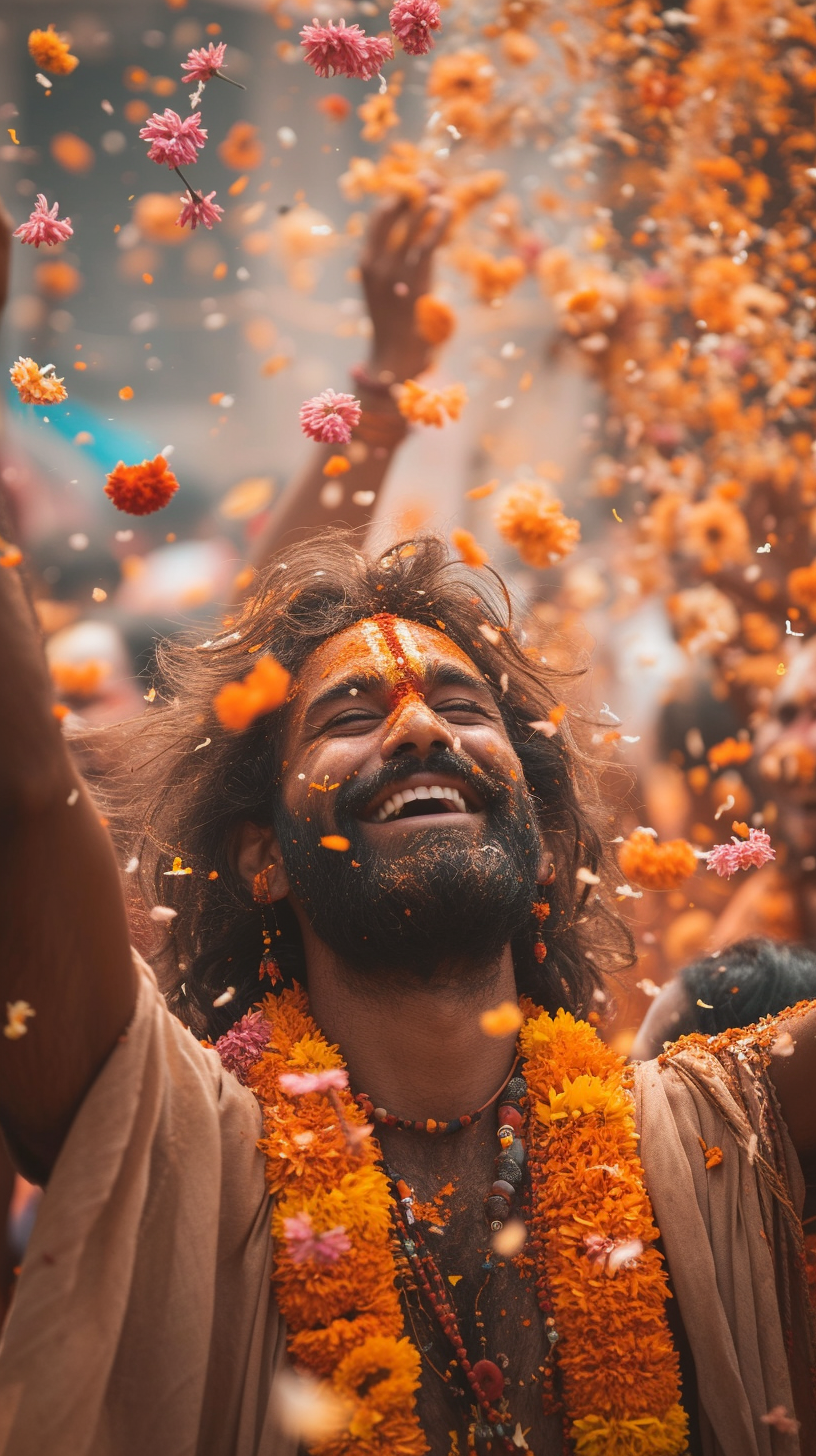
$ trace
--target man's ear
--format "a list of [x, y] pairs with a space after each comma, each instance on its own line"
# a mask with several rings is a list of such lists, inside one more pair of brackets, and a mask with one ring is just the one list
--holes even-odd
[[288, 895], [290, 886], [274, 830], [271, 826], [260, 826], [248, 821], [240, 827], [236, 839], [236, 869], [252, 894], [256, 876], [266, 872], [266, 881], [272, 903], [280, 901]]

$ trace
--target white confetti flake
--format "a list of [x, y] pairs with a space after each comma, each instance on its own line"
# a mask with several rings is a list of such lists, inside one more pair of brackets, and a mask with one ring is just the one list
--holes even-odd
[[723, 814], [733, 809], [735, 802], [735, 795], [729, 794], [724, 802], [717, 808], [714, 817], [717, 822]]
[[357, 505], [363, 507], [367, 507], [374, 503], [376, 496], [376, 492], [369, 490], [363, 490], [352, 493], [352, 502]]
[[77, 532], [68, 537], [68, 544], [71, 549], [78, 552], [87, 549], [89, 542], [88, 536], [82, 532]]
[[282, 1369], [276, 1377], [273, 1385], [274, 1407], [282, 1432], [297, 1441], [309, 1443], [334, 1436], [347, 1429], [352, 1413], [328, 1385], [288, 1369]]
[[212, 738], [208, 737], [200, 743], [196, 745], [193, 751], [197, 752], [205, 748], [211, 744]]
[[587, 868], [582, 866], [577, 869], [575, 878], [578, 882], [589, 886], [593, 886], [600, 883], [600, 877]]
[[169, 906], [157, 905], [150, 910], [150, 918], [158, 923], [167, 923], [173, 920], [177, 916], [177, 912]]
[[786, 1057], [792, 1056], [797, 1048], [791, 1035], [788, 1031], [782, 1030], [770, 1046], [770, 1053], [773, 1056]]
[[212, 1004], [216, 1008], [222, 1007], [232, 1001], [235, 995], [236, 988], [233, 986], [228, 986], [225, 991], [214, 1000]]
[[639, 899], [643, 898], [643, 892], [634, 890], [629, 884], [616, 887], [615, 893], [619, 898]]
[[69, 794], [66, 801], [68, 806], [73, 807], [77, 802], [79, 798], [79, 789], [75, 786]]
[[125, 874], [132, 875], [137, 871], [140, 863], [138, 857], [132, 856], [128, 861], [125, 867]]
[[291, 149], [295, 147], [297, 143], [297, 136], [295, 132], [291, 127], [283, 126], [278, 129], [276, 134], [279, 145], [285, 149]]

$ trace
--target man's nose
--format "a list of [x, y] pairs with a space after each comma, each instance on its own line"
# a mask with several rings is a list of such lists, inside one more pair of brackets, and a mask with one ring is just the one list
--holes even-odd
[[434, 748], [453, 748], [454, 737], [446, 723], [417, 695], [410, 695], [398, 710], [382, 744], [381, 753], [384, 760], [409, 753], [424, 759]]

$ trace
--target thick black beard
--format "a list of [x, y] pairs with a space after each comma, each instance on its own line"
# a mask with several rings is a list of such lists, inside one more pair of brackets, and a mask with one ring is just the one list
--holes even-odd
[[[443, 985], [464, 979], [484, 981], [495, 968], [504, 949], [518, 932], [528, 930], [536, 891], [541, 844], [532, 797], [523, 782], [511, 787], [487, 772], [475, 773], [468, 761], [447, 749], [423, 761], [402, 759], [362, 781], [356, 778], [337, 791], [333, 824], [320, 826], [313, 798], [309, 822], [279, 805], [275, 825], [290, 883], [316, 934], [352, 973], [370, 979]], [[392, 849], [387, 856], [373, 848], [357, 817], [376, 793], [424, 770], [458, 777], [471, 784], [486, 806], [486, 821], [478, 834], [445, 824], [445, 816], [420, 831], [407, 824], [402, 847], [391, 833]], [[320, 845], [321, 835], [339, 831], [351, 841], [347, 852], [329, 851]]]

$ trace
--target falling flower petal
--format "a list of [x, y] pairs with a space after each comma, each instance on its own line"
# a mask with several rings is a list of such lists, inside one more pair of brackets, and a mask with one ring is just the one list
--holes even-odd
[[505, 1037], [518, 1031], [523, 1022], [523, 1014], [517, 1003], [508, 1000], [501, 1003], [495, 1007], [480, 1014], [479, 1022], [482, 1032], [489, 1036], [498, 1038]]
[[193, 163], [197, 160], [197, 152], [204, 147], [208, 133], [199, 126], [202, 114], [194, 112], [184, 120], [171, 109], [166, 108], [163, 114], [154, 113], [139, 133], [140, 138], [152, 142], [148, 155], [149, 159], [172, 168]]
[[51, 245], [65, 241], [74, 234], [69, 217], [61, 220], [58, 216], [59, 205], [56, 201], [49, 211], [47, 200], [44, 194], [38, 194], [36, 204], [28, 220], [14, 231], [13, 236], [20, 238], [22, 242], [38, 247], [42, 244]]
[[293, 1263], [313, 1262], [325, 1265], [335, 1264], [342, 1255], [350, 1250], [352, 1245], [343, 1225], [338, 1225], [320, 1233], [315, 1233], [310, 1215], [306, 1211], [283, 1219], [284, 1236], [288, 1253]]
[[37, 1014], [35, 1010], [25, 999], [6, 1003], [7, 1020], [3, 1030], [5, 1037], [11, 1040], [16, 1040], [27, 1034], [28, 1028], [25, 1021]]
[[739, 870], [760, 866], [776, 858], [776, 852], [771, 846], [769, 833], [751, 827], [747, 841], [732, 837], [731, 842], [714, 846], [707, 854], [707, 869], [715, 871], [719, 877], [729, 877]]
[[290, 673], [270, 655], [263, 655], [243, 680], [227, 683], [214, 698], [213, 705], [217, 717], [222, 726], [233, 731], [242, 731], [247, 728], [258, 718], [276, 709], [284, 702], [290, 684]]
[[393, 45], [390, 39], [369, 37], [356, 23], [348, 26], [342, 18], [336, 26], [331, 20], [322, 26], [316, 18], [299, 32], [305, 59], [319, 77], [324, 78], [334, 75], [343, 75], [351, 79], [369, 80], [379, 72], [385, 61], [393, 58]]
[[343, 1069], [335, 1068], [313, 1073], [282, 1073], [279, 1078], [279, 1086], [290, 1095], [295, 1097], [315, 1093], [325, 1094], [331, 1090], [339, 1091], [348, 1088], [348, 1073]]
[[299, 417], [301, 428], [306, 435], [320, 442], [339, 444], [349, 442], [353, 428], [358, 424], [362, 413], [360, 402], [350, 394], [337, 393], [330, 388], [305, 402], [300, 406]]

